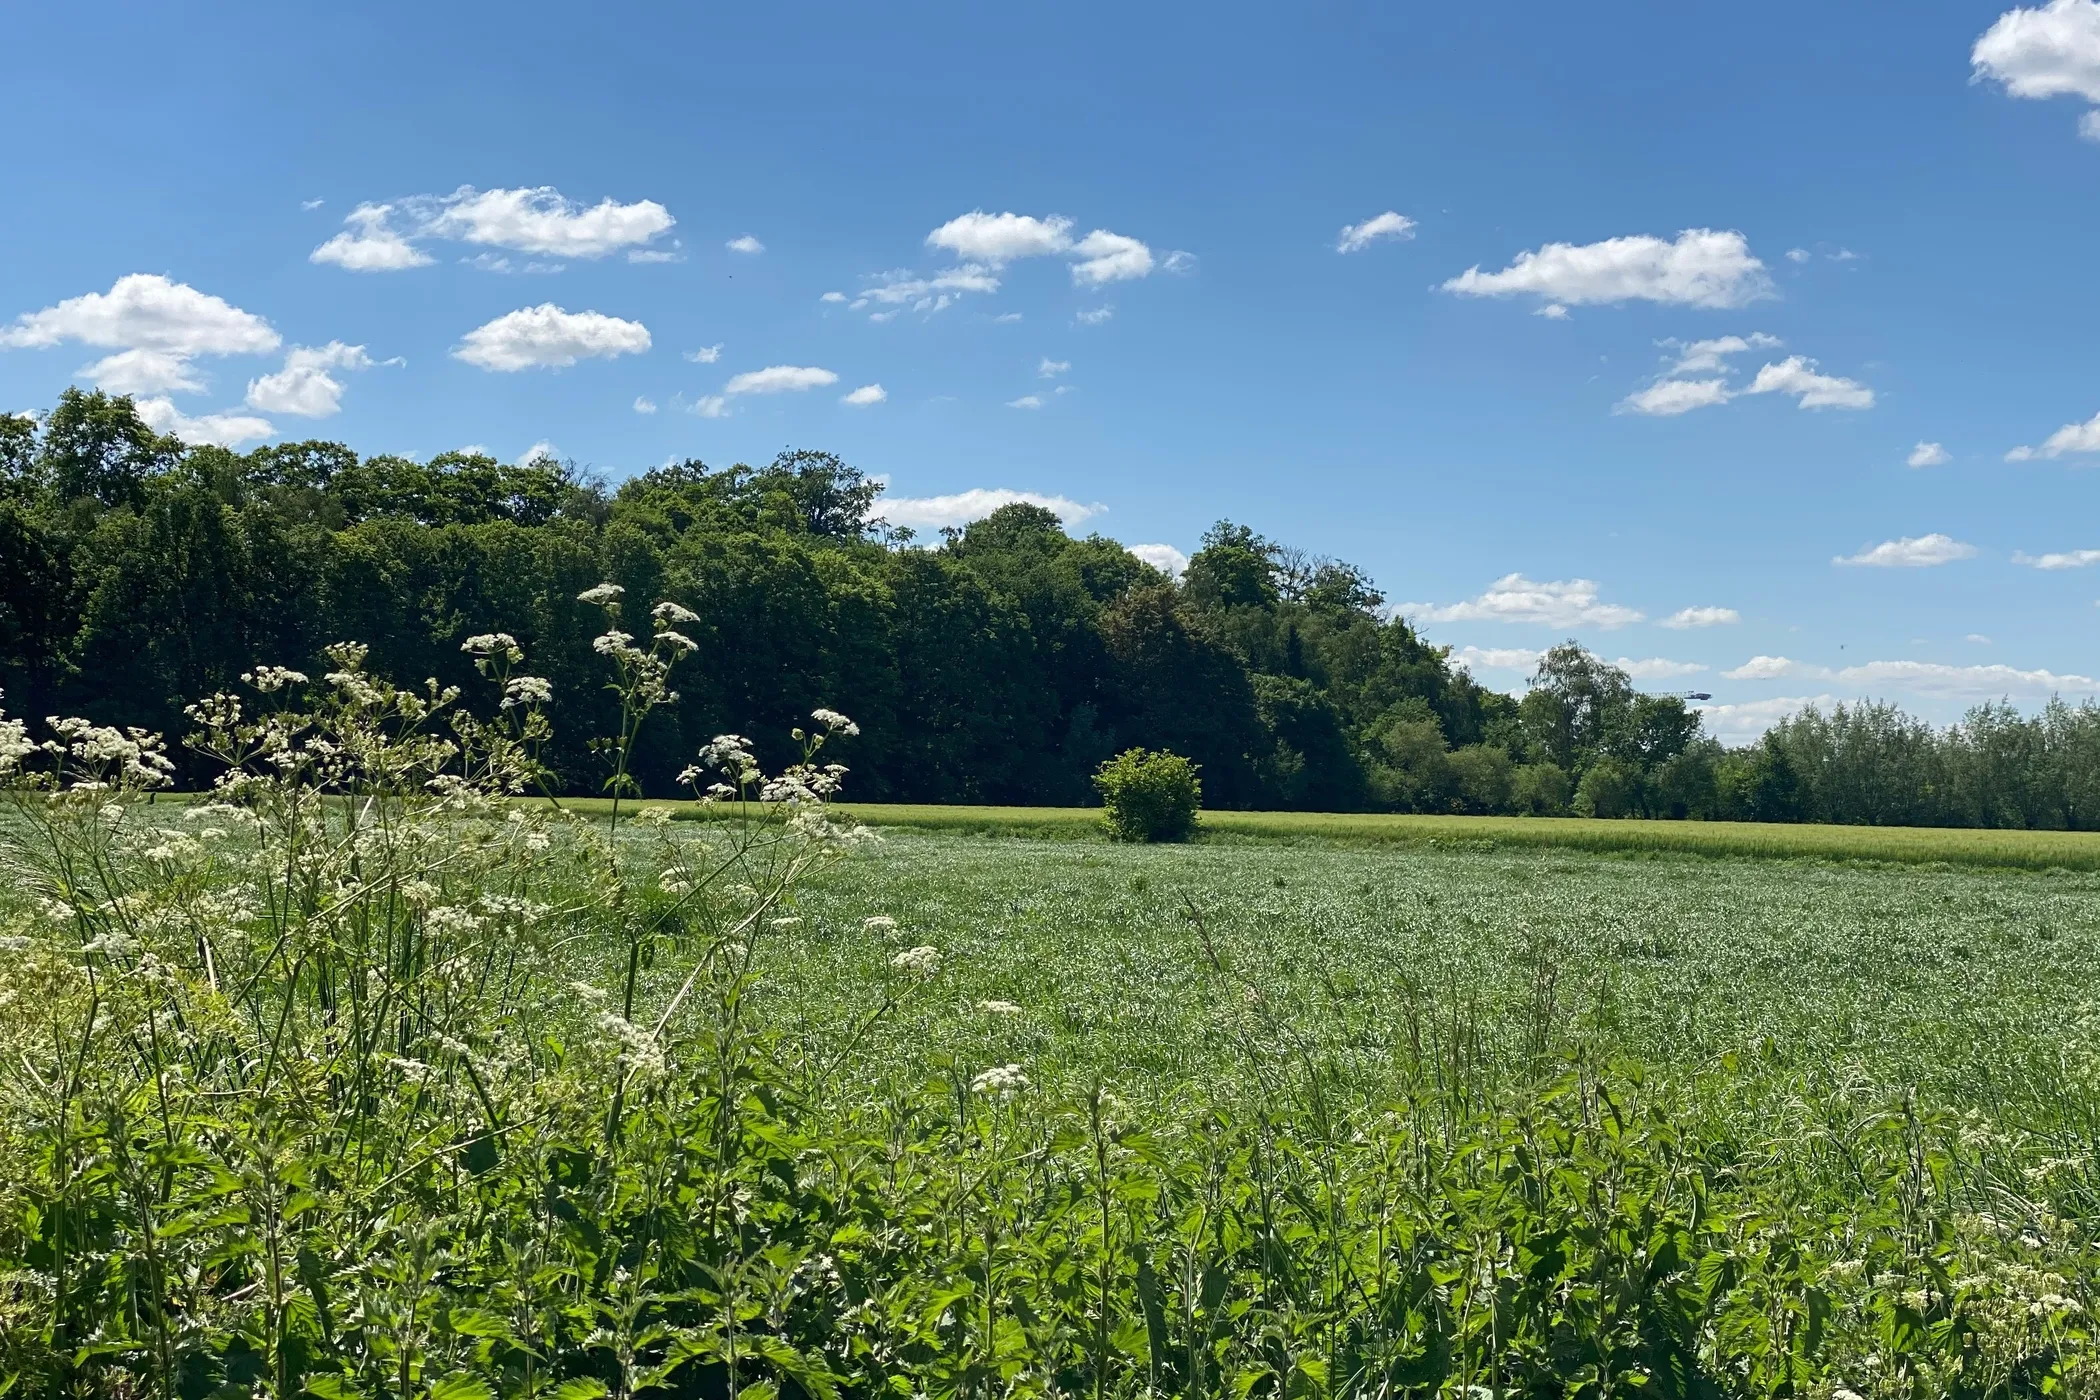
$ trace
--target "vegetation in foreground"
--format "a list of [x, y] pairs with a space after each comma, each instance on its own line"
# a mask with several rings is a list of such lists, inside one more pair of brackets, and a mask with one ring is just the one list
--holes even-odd
[[[1604, 910], [1578, 897], [1551, 922], [1486, 928], [1462, 905], [1450, 925], [1528, 948], [1528, 990], [1442, 978], [1420, 948], [1363, 946], [1375, 965], [1302, 964], [1239, 868], [1230, 912], [1166, 884], [1179, 860], [1225, 862], [1245, 850], [1062, 846], [1030, 856], [1134, 861], [1127, 898], [1180, 909], [1174, 991], [1210, 1072], [1131, 1085], [1112, 1063], [1026, 1053], [1026, 1005], [989, 996], [951, 1010], [1016, 1032], [898, 1060], [899, 1036], [965, 988], [970, 951], [1041, 911], [971, 899], [930, 929], [930, 883], [897, 877], [827, 805], [840, 774], [816, 750], [852, 723], [823, 711], [792, 768], [769, 778], [731, 735], [710, 744], [687, 776], [738, 813], [770, 798], [788, 817], [681, 823], [625, 800], [602, 821], [504, 801], [528, 773], [543, 685], [511, 671], [516, 645], [491, 635], [475, 651], [510, 707], [475, 722], [444, 692], [397, 691], [346, 648], [311, 700], [296, 673], [256, 671], [257, 696], [197, 706], [200, 748], [226, 765], [219, 801], [152, 807], [138, 799], [169, 767], [151, 737], [68, 723], [45, 750], [4, 728], [6, 759], [50, 778], [15, 795], [1, 1049], [24, 1070], [0, 1083], [0, 1371], [21, 1394], [393, 1396], [1192, 1394], [2005, 1395], [2095, 1393], [2094, 1074], [2084, 1034], [2060, 1038], [2054, 1076], [2005, 1075], [1959, 1103], [1934, 1084], [1888, 1099], [1780, 1055], [1687, 1062], [1620, 1028], [1612, 976], [1573, 935]], [[657, 613], [651, 646], [609, 629], [623, 723], [605, 749], [617, 791], [676, 644], [677, 611]], [[2090, 935], [2088, 900], [2020, 908], [2001, 933]], [[822, 988], [810, 974], [840, 948], [882, 951], [862, 975]], [[1436, 889], [1399, 889], [1400, 931], [1436, 932]], [[1656, 936], [1619, 957], [1668, 963], [1711, 950]], [[1147, 938], [1073, 951], [1136, 972]], [[852, 879], [911, 904], [851, 911]], [[1856, 917], [1891, 919], [1869, 890]], [[1083, 879], [1097, 908], [1124, 897]]]
[[[273, 444], [242, 455], [154, 434], [124, 398], [71, 390], [40, 420], [0, 415], [0, 682], [17, 711], [178, 732], [183, 699], [225, 688], [260, 659], [313, 669], [333, 642], [363, 638], [379, 673], [473, 684], [462, 641], [504, 629], [520, 636], [551, 685], [552, 732], [540, 755], [562, 792], [592, 791], [600, 773], [586, 739], [615, 725], [576, 594], [603, 578], [685, 609], [705, 665], [686, 677], [684, 703], [637, 738], [633, 769], [660, 793], [713, 733], [744, 732], [771, 767], [794, 760], [784, 734], [814, 706], [850, 692], [867, 730], [850, 748], [858, 797], [890, 801], [1083, 805], [1099, 762], [1132, 746], [1172, 750], [1198, 763], [1211, 809], [1622, 816], [2028, 829], [2100, 830], [2100, 707], [2054, 704], [2031, 717], [1994, 703], [1944, 731], [1883, 704], [1804, 712], [1752, 747], [1724, 749], [1678, 697], [1640, 694], [1624, 672], [1571, 644], [1546, 652], [1522, 700], [1486, 689], [1388, 609], [1364, 572], [1221, 521], [1172, 581], [1105, 537], [1071, 538], [1051, 512], [1016, 504], [922, 549], [881, 519], [880, 485], [826, 452], [792, 451], [761, 467], [680, 462], [637, 474], [614, 489], [564, 465], [449, 452], [424, 463], [323, 442]], [[209, 780], [209, 768], [176, 751], [186, 786]]]

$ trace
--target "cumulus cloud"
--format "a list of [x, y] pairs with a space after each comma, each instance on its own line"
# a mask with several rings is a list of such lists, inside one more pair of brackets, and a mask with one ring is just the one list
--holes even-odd
[[1977, 699], [2018, 696], [2037, 699], [2064, 692], [2082, 693], [2100, 690], [2100, 680], [2077, 673], [2055, 673], [2045, 669], [2024, 670], [2002, 664], [1961, 666], [1911, 661], [1876, 661], [1839, 670], [1836, 680], [1861, 690], [1895, 689], [1928, 696]]
[[2012, 462], [2031, 460], [2038, 457], [2052, 459], [2069, 454], [2087, 454], [2100, 452], [2100, 414], [2096, 414], [2092, 419], [2082, 423], [2067, 424], [2056, 431], [2037, 448], [2024, 446], [2017, 447], [2006, 453], [2006, 460]]
[[2017, 551], [2012, 557], [2013, 563], [2050, 571], [2083, 568], [2100, 562], [2100, 549], [2082, 549], [2070, 551], [2045, 553], [2040, 555], [2031, 555]]
[[[2100, 4], [2092, 0], [2053, 0], [2040, 8], [2016, 8], [2005, 13], [1976, 41], [1971, 54], [1974, 81], [1996, 81], [2013, 97], [2038, 100], [2070, 95], [2100, 105]], [[2079, 130], [2090, 139], [2100, 132], [2100, 112], [2086, 112]]]
[[356, 371], [370, 368], [374, 363], [363, 346], [333, 341], [322, 347], [295, 347], [288, 353], [283, 370], [249, 381], [245, 402], [247, 406], [264, 411], [316, 418], [331, 416], [339, 411], [345, 387], [335, 375], [340, 371]]
[[235, 448], [273, 435], [276, 430], [269, 421], [255, 416], [224, 412], [192, 416], [182, 413], [167, 396], [136, 400], [135, 407], [140, 419], [157, 432], [171, 434], [192, 445], [213, 445]]
[[1785, 656], [1755, 655], [1740, 666], [1720, 673], [1726, 678], [1733, 680], [1759, 680], [1793, 678], [1812, 678], [1829, 679], [1832, 674], [1827, 668], [1797, 661]]
[[395, 206], [383, 203], [359, 203], [345, 219], [346, 229], [317, 246], [308, 257], [314, 264], [333, 265], [355, 272], [398, 271], [429, 265], [435, 261], [391, 225]]
[[683, 357], [691, 362], [697, 363], [710, 364], [718, 361], [723, 345], [717, 344], [685, 352]]
[[[446, 196], [417, 196], [390, 203], [360, 203], [345, 220], [346, 230], [314, 249], [310, 260], [356, 271], [390, 271], [426, 265], [432, 260], [417, 241], [439, 239], [550, 257], [596, 259], [624, 250], [640, 251], [674, 225], [676, 220], [657, 201], [643, 200], [625, 205], [609, 197], [590, 207], [579, 204], [552, 187], [479, 190], [466, 184]], [[491, 263], [495, 270], [509, 270], [507, 264]]]
[[786, 365], [778, 365], [734, 375], [725, 385], [723, 393], [729, 396], [798, 392], [829, 386], [837, 382], [838, 374], [823, 368]]
[[[872, 304], [930, 314], [945, 309], [963, 294], [997, 292], [1000, 282], [988, 265], [971, 263], [949, 268], [930, 277], [921, 277], [903, 269], [877, 274], [849, 305], [849, 309], [860, 310]], [[870, 319], [888, 319], [888, 315], [878, 313]]]
[[1442, 284], [1442, 289], [1459, 295], [1496, 297], [1527, 294], [1562, 305], [1607, 304], [1635, 300], [1707, 308], [1738, 307], [1772, 294], [1764, 264], [1752, 255], [1741, 232], [1688, 228], [1673, 241], [1647, 235], [1614, 238], [1587, 245], [1554, 242], [1520, 254], [1506, 269], [1489, 273], [1476, 266]]
[[1789, 260], [1797, 264], [1805, 263], [1811, 260], [1812, 256], [1808, 249], [1796, 247], [1788, 249], [1785, 255]]
[[550, 302], [503, 315], [469, 332], [451, 353], [458, 359], [490, 371], [511, 372], [532, 368], [565, 368], [585, 358], [609, 358], [648, 351], [652, 342], [648, 330], [640, 323], [590, 311], [571, 313]]
[[1104, 305], [1099, 307], [1080, 311], [1076, 313], [1074, 318], [1076, 323], [1088, 326], [1100, 325], [1112, 319], [1114, 315], [1114, 305]]
[[1032, 410], [1039, 409], [1043, 406], [1044, 401], [1039, 395], [1029, 394], [1007, 402], [1006, 406], [1011, 408]]
[[1484, 648], [1468, 645], [1451, 652], [1451, 661], [1470, 672], [1486, 669], [1530, 672], [1536, 665], [1542, 653], [1536, 649], [1516, 648]]
[[1062, 496], [1000, 488], [977, 488], [957, 493], [927, 497], [883, 497], [877, 505], [882, 516], [892, 524], [917, 529], [933, 529], [960, 526], [985, 517], [1004, 506], [1018, 503], [1040, 507], [1056, 514], [1069, 527], [1105, 512], [1105, 505], [1084, 504]]
[[1127, 545], [1127, 552], [1171, 578], [1178, 578], [1187, 566], [1188, 556], [1176, 547], [1162, 543]]
[[1920, 440], [1914, 447], [1906, 459], [1906, 465], [1912, 468], [1925, 468], [1942, 465], [1951, 461], [1951, 456], [1940, 443]]
[[765, 252], [765, 245], [753, 235], [747, 234], [728, 241], [725, 246], [728, 250], [742, 254], [755, 255]]
[[827, 303], [845, 303], [848, 299], [844, 292], [834, 291], [827, 291], [820, 296], [819, 301]]
[[1777, 349], [1783, 345], [1781, 338], [1760, 332], [1754, 332], [1747, 336], [1730, 335], [1687, 342], [1663, 341], [1662, 346], [1675, 352], [1677, 357], [1664, 372], [1669, 375], [1678, 376], [1727, 372], [1729, 357], [1752, 350]]
[[1814, 696], [1781, 697], [1755, 701], [1694, 706], [1708, 730], [1725, 743], [1739, 745], [1754, 741], [1779, 722], [1812, 705], [1827, 706], [1836, 698], [1827, 693]]
[[1660, 621], [1659, 626], [1675, 630], [1687, 630], [1734, 624], [1740, 622], [1740, 616], [1736, 609], [1717, 606], [1696, 606], [1683, 609]]
[[927, 235], [925, 244], [951, 252], [964, 259], [997, 267], [1019, 259], [1060, 254], [1071, 248], [1071, 218], [1055, 215], [1045, 218], [1011, 213], [989, 214], [981, 210], [975, 210], [950, 220]]
[[1918, 537], [1905, 537], [1864, 547], [1854, 555], [1834, 557], [1833, 563], [1846, 566], [1891, 567], [1929, 567], [1974, 557], [1978, 551], [1974, 545], [1958, 541], [1943, 533], [1934, 533]]
[[551, 463], [559, 460], [559, 450], [549, 441], [542, 439], [534, 443], [516, 460], [515, 465], [522, 467], [543, 461]]
[[1638, 659], [1621, 657], [1611, 663], [1635, 680], [1653, 680], [1679, 678], [1704, 672], [1709, 668], [1702, 664], [1657, 657]]
[[1644, 614], [1628, 607], [1601, 602], [1597, 583], [1587, 579], [1541, 582], [1530, 580], [1521, 573], [1511, 573], [1495, 581], [1477, 598], [1448, 605], [1405, 603], [1397, 606], [1396, 613], [1432, 622], [1484, 621], [1538, 624], [1562, 628], [1585, 626], [1611, 629], [1644, 620]]
[[687, 410], [696, 416], [713, 419], [724, 418], [730, 415], [727, 399], [721, 395], [707, 395], [699, 398], [687, 406]]
[[282, 339], [266, 320], [233, 306], [224, 300], [158, 274], [131, 274], [118, 278], [108, 293], [88, 293], [21, 316], [0, 331], [0, 347], [37, 348], [72, 342], [98, 347], [155, 350], [182, 357], [275, 351]]
[[1038, 369], [1039, 378], [1054, 378], [1069, 371], [1071, 365], [1070, 361], [1053, 361], [1046, 356], [1041, 359]]
[[658, 406], [654, 401], [645, 396], [637, 396], [633, 402], [633, 411], [642, 415], [652, 415], [658, 412]]
[[1356, 224], [1345, 225], [1341, 230], [1336, 249], [1339, 253], [1347, 254], [1361, 251], [1380, 239], [1410, 240], [1417, 225], [1415, 221], [1392, 210], [1388, 210]]
[[1153, 254], [1146, 244], [1134, 238], [1096, 229], [1072, 247], [1078, 258], [1071, 266], [1072, 281], [1077, 285], [1091, 287], [1117, 281], [1141, 278], [1150, 274], [1155, 264]]
[[1548, 303], [1535, 309], [1531, 314], [1541, 318], [1558, 321], [1566, 320], [1571, 316], [1567, 307], [1558, 303]]
[[1735, 396], [1723, 379], [1683, 379], [1665, 378], [1634, 392], [1614, 406], [1614, 412], [1639, 414], [1649, 416], [1676, 416], [1698, 408], [1726, 403]]
[[205, 386], [204, 378], [187, 356], [171, 351], [152, 349], [133, 349], [118, 352], [81, 368], [77, 373], [100, 388], [121, 395], [141, 395], [201, 392]]
[[1825, 375], [1816, 370], [1816, 361], [1794, 354], [1782, 362], [1764, 365], [1744, 394], [1780, 393], [1796, 396], [1799, 408], [1808, 409], [1831, 407], [1849, 409], [1869, 409], [1875, 404], [1873, 389], [1851, 379]]
[[873, 383], [856, 388], [840, 398], [843, 404], [857, 407], [874, 405], [886, 401], [888, 394], [880, 383]]

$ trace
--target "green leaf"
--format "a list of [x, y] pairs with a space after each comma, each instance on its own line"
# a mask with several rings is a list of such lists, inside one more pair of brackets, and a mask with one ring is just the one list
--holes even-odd
[[596, 1400], [608, 1394], [608, 1387], [597, 1378], [579, 1377], [564, 1382], [552, 1392], [552, 1400]]
[[454, 1373], [432, 1384], [429, 1391], [428, 1400], [494, 1400], [494, 1394], [487, 1382], [479, 1378], [463, 1373]]

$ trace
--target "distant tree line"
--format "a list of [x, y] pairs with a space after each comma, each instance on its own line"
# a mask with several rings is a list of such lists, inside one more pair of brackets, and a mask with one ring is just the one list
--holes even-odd
[[590, 792], [603, 776], [581, 738], [607, 729], [602, 667], [589, 646], [603, 616], [576, 595], [607, 579], [645, 603], [670, 598], [697, 613], [696, 651], [677, 672], [681, 701], [649, 722], [636, 769], [657, 792], [710, 735], [742, 732], [768, 750], [818, 704], [854, 715], [852, 795], [871, 800], [1080, 805], [1103, 758], [1137, 745], [1194, 758], [1208, 806], [2100, 828], [2100, 709], [2054, 704], [2033, 719], [1993, 704], [1944, 731], [1879, 704], [1801, 713], [1747, 748], [1723, 748], [1680, 699], [1638, 693], [1625, 674], [1571, 642], [1548, 651], [1521, 700], [1484, 688], [1396, 616], [1361, 569], [1284, 547], [1221, 521], [1175, 581], [1103, 537], [1072, 538], [1050, 511], [1012, 504], [925, 547], [880, 518], [880, 486], [828, 452], [787, 451], [763, 467], [680, 462], [608, 487], [562, 464], [450, 452], [423, 462], [311, 440], [236, 452], [155, 435], [126, 398], [70, 390], [40, 419], [0, 416], [0, 701], [14, 714], [73, 714], [182, 734], [182, 706], [264, 661], [314, 670], [321, 646], [343, 639], [369, 643], [375, 670], [475, 689], [482, 683], [459, 644], [474, 633], [512, 632], [556, 690], [553, 781]]

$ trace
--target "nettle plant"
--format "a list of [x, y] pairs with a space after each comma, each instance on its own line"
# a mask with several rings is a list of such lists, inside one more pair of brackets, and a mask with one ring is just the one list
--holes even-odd
[[[826, 810], [846, 771], [816, 755], [852, 722], [825, 709], [799, 737], [804, 761], [768, 776], [734, 734], [712, 741], [682, 778], [712, 819], [671, 824], [669, 806], [640, 806], [627, 757], [650, 710], [675, 701], [668, 675], [694, 645], [673, 628], [692, 614], [663, 603], [645, 645], [618, 628], [616, 586], [584, 594], [613, 613], [596, 649], [609, 660], [622, 721], [605, 743], [613, 808], [602, 820], [522, 796], [537, 788], [551, 689], [507, 634], [476, 636], [463, 645], [496, 694], [490, 714], [474, 715], [453, 687], [400, 687], [367, 671], [363, 646], [333, 646], [322, 678], [267, 665], [191, 707], [189, 748], [221, 769], [208, 795], [149, 804], [175, 770], [158, 735], [54, 718], [44, 739], [0, 715], [0, 862], [19, 905], [0, 925], [0, 1334], [0, 1394], [22, 1377], [30, 1393], [478, 1396], [487, 1385], [460, 1380], [504, 1336], [590, 1335], [605, 1375], [551, 1374], [547, 1355], [520, 1341], [493, 1366], [516, 1393], [631, 1391], [650, 1353], [638, 1317], [658, 1246], [619, 1239], [661, 1202], [662, 1173], [697, 1149], [709, 1165], [707, 1208], [726, 1221], [744, 1211], [737, 1159], [764, 1069], [762, 1037], [745, 1012], [759, 946], [790, 928], [797, 882], [868, 837]], [[739, 1281], [726, 1278], [717, 1320], [733, 1339], [742, 1323]], [[901, 970], [878, 1011], [916, 982]], [[457, 1288], [465, 1272], [501, 1287]]]

